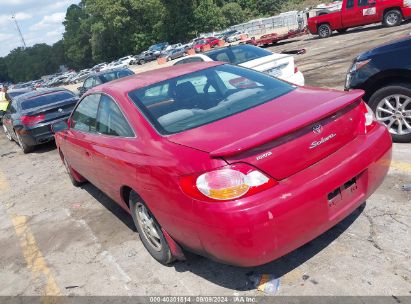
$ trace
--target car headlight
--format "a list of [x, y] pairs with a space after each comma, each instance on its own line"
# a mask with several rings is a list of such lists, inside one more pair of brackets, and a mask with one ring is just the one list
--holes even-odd
[[368, 60], [358, 61], [354, 62], [349, 72], [351, 73], [355, 72], [359, 70], [368, 64], [371, 60], [372, 59], [366, 59]]

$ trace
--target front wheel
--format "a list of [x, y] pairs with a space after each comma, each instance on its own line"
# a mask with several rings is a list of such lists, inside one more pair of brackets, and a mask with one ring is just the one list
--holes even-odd
[[382, 88], [377, 91], [370, 97], [369, 104], [375, 114], [378, 121], [384, 124], [392, 135], [393, 141], [403, 143], [407, 143], [411, 142], [411, 84], [394, 84]]
[[331, 28], [329, 24], [323, 24], [318, 27], [318, 34], [320, 38], [327, 38], [331, 36], [332, 32]]
[[69, 177], [72, 184], [76, 187], [78, 187], [82, 185], [83, 183], [82, 181], [78, 181], [74, 176], [75, 175], [72, 168], [70, 166], [67, 161], [65, 157], [63, 157], [63, 163], [65, 167], [67, 173]]
[[383, 19], [383, 25], [387, 27], [391, 27], [400, 25], [402, 21], [403, 18], [401, 13], [402, 12], [397, 9], [392, 9], [394, 10], [390, 10], [385, 13]]
[[144, 246], [151, 256], [159, 262], [164, 265], [170, 264], [174, 259], [168, 244], [163, 234], [161, 227], [154, 217], [151, 212], [139, 196], [133, 191], [130, 194], [129, 203], [132, 217], [142, 242]]

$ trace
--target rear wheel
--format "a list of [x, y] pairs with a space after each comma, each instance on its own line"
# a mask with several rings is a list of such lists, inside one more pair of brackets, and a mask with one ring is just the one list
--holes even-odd
[[141, 65], [142, 65], [146, 62], [144, 60], [140, 60], [139, 63]]
[[17, 141], [18, 139], [18, 144], [22, 150], [25, 154], [32, 152], [34, 150], [34, 146], [27, 145], [23, 140], [18, 133], [16, 133]]
[[13, 141], [13, 140], [5, 125], [3, 123], [3, 129], [7, 138], [9, 141]]
[[329, 24], [321, 24], [318, 28], [318, 34], [320, 38], [327, 38], [331, 36], [332, 32], [331, 28]]
[[388, 11], [384, 14], [383, 21], [383, 25], [387, 27], [391, 27], [400, 25], [402, 21], [403, 18], [401, 12], [397, 9], [393, 9]]
[[129, 203], [132, 217], [142, 242], [144, 246], [154, 259], [164, 265], [166, 265], [174, 261], [171, 251], [160, 226], [148, 208], [139, 196], [133, 191], [130, 194]]
[[407, 84], [397, 84], [384, 87], [375, 92], [371, 97], [369, 101], [369, 104], [376, 116], [377, 120], [384, 124], [388, 129], [391, 134], [394, 141], [397, 142], [406, 143], [411, 142], [411, 85]]

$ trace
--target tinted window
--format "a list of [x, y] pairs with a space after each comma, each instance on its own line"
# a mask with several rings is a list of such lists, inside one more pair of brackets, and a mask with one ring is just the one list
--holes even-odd
[[[358, 0], [358, 6], [369, 6], [372, 1], [366, 0]], [[373, 1], [375, 4], [375, 0]]]
[[15, 92], [11, 91], [11, 93], [9, 90], [8, 95], [12, 98], [13, 98], [23, 94], [27, 93], [27, 91], [13, 91]]
[[59, 92], [55, 93], [50, 93], [29, 99], [21, 102], [21, 106], [22, 110], [44, 106], [55, 103], [74, 98], [75, 97], [72, 93], [66, 92]]
[[229, 65], [221, 65], [175, 78], [133, 91], [129, 95], [132, 100], [141, 110], [161, 134], [173, 134], [213, 122], [246, 110], [272, 100], [293, 90], [294, 86], [264, 74], [240, 67]]
[[71, 118], [71, 127], [76, 130], [87, 132], [96, 132], [96, 122], [97, 112], [99, 104], [100, 96], [99, 94], [93, 94], [85, 97], [79, 104], [73, 114]]
[[183, 59], [174, 64], [174, 65], [178, 65], [183, 64], [197, 62], [203, 62], [203, 59], [199, 57], [190, 57]]
[[248, 45], [242, 45], [244, 46], [230, 47], [206, 53], [206, 55], [215, 61], [221, 61], [228, 62], [234, 64], [239, 64], [256, 59], [267, 56], [272, 55], [272, 53], [261, 48]]
[[100, 78], [103, 82], [104, 83], [112, 81], [116, 79], [117, 79], [129, 76], [134, 74], [132, 71], [128, 70], [120, 70], [116, 71], [111, 71], [111, 72], [100, 75]]
[[354, 6], [354, 0], [348, 0], [346, 4], [346, 8], [353, 8]]
[[119, 108], [113, 100], [107, 96], [103, 95], [101, 99], [99, 108], [98, 112], [97, 125], [97, 132], [104, 134], [114, 136], [131, 137], [135, 136], [131, 128]]

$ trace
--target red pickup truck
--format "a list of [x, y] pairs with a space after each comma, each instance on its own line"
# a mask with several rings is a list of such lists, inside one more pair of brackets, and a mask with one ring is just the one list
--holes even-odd
[[309, 31], [313, 34], [318, 34], [320, 38], [326, 38], [331, 36], [333, 30], [335, 30], [341, 33], [346, 31], [348, 28], [381, 22], [386, 26], [389, 27], [400, 25], [404, 19], [411, 18], [411, 0], [343, 0], [341, 10], [334, 12], [314, 17], [308, 19], [308, 25]]

